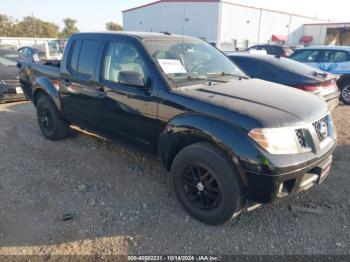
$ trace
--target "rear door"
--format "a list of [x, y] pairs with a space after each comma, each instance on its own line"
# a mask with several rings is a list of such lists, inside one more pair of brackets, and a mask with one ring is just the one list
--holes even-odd
[[101, 49], [102, 42], [92, 39], [76, 39], [72, 44], [67, 61], [67, 68], [70, 74], [62, 74], [60, 82], [60, 93], [63, 113], [71, 122], [80, 126], [98, 131], [98, 127], [96, 123], [99, 117], [96, 111], [94, 100], [100, 95], [99, 86], [94, 80], [96, 67]]
[[321, 70], [335, 74], [339, 75], [344, 74], [349, 74], [350, 72], [350, 56], [349, 52], [341, 50], [322, 50], [320, 54], [319, 62], [318, 66]]

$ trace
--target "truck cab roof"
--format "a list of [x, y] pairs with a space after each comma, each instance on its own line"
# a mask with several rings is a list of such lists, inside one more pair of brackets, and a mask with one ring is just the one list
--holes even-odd
[[168, 33], [169, 32], [152, 32], [122, 31], [118, 31], [112, 32], [114, 31], [110, 31], [106, 32], [97, 32], [77, 33], [73, 34], [72, 37], [87, 36], [93, 37], [108, 36], [128, 36], [137, 38], [141, 40], [151, 40], [170, 39], [175, 39], [173, 38], [180, 39], [196, 39], [193, 37], [180, 35]]

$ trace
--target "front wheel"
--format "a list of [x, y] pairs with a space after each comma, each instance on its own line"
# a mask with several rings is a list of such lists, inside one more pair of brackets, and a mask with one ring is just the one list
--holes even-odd
[[340, 96], [340, 100], [345, 104], [350, 105], [350, 81], [345, 81], [347, 82], [342, 83], [340, 87], [341, 94]]
[[242, 209], [243, 197], [242, 190], [237, 172], [228, 158], [227, 155], [209, 143], [197, 143], [189, 146], [183, 149], [174, 159], [171, 170], [175, 191], [179, 200], [187, 212], [196, 219], [204, 223], [214, 225], [222, 224], [232, 218], [234, 214], [238, 212]]
[[46, 138], [50, 140], [55, 141], [65, 138], [69, 135], [69, 125], [60, 115], [56, 107], [51, 98], [45, 95], [43, 95], [38, 98], [37, 106], [37, 117], [40, 129], [42, 133]]

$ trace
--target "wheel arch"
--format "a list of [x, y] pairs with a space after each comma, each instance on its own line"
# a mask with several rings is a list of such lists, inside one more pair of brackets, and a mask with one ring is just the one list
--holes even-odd
[[228, 154], [228, 155], [231, 160], [236, 157], [235, 152], [235, 146], [244, 136], [243, 130], [237, 127], [233, 126], [222, 120], [211, 117], [206, 115], [194, 113], [191, 113], [179, 116], [170, 121], [163, 130], [160, 136], [158, 144], [158, 154], [164, 166], [169, 170], [176, 155], [184, 148], [192, 144], [202, 142], [207, 142], [212, 144], [221, 150]]
[[350, 82], [350, 74], [343, 74], [345, 75], [341, 75], [337, 81], [337, 84], [340, 89], [344, 83], [349, 82]]
[[53, 101], [59, 111], [61, 111], [61, 105], [58, 94], [58, 90], [56, 89], [48, 78], [44, 77], [39, 77], [33, 82], [34, 89], [32, 97], [34, 105], [36, 106], [39, 96], [42, 94], [49, 96]]

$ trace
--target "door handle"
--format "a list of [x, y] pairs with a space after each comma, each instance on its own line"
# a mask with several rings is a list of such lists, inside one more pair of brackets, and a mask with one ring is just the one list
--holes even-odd
[[97, 88], [97, 94], [98, 98], [102, 98], [106, 97], [107, 94], [106, 93], [105, 88], [101, 87]]

